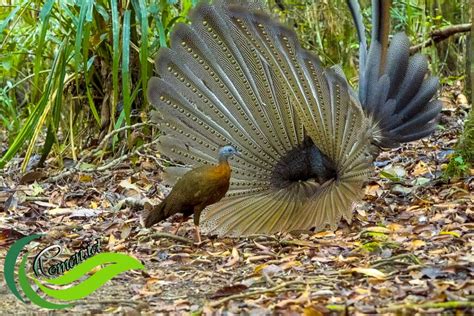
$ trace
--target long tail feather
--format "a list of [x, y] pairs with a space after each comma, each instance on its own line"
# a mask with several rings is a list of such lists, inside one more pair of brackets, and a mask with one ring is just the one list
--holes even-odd
[[[359, 98], [364, 111], [372, 118], [373, 142], [377, 145], [383, 147], [395, 147], [408, 139], [415, 140], [430, 134], [440, 111], [439, 103], [429, 102], [437, 92], [438, 82], [436, 78], [427, 76], [428, 67], [426, 58], [421, 55], [409, 56], [410, 41], [404, 33], [398, 33], [394, 35], [388, 47], [390, 0], [372, 0], [372, 33], [370, 47], [368, 51], [365, 37], [360, 35], [364, 30], [361, 22], [362, 18], [360, 8], [356, 0], [347, 0], [359, 35], [360, 49], [360, 61]], [[429, 122], [424, 122], [427, 117], [431, 118]], [[420, 120], [427, 124], [419, 124]]]

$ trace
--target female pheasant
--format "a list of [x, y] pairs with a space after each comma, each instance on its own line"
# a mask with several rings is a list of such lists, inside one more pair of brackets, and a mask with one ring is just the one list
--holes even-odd
[[201, 211], [206, 207], [221, 200], [229, 189], [231, 172], [230, 166], [228, 162], [228, 158], [239, 153], [231, 146], [224, 146], [219, 151], [217, 165], [205, 165], [194, 169], [184, 174], [174, 186], [172, 190], [166, 198], [158, 205], [147, 211], [144, 221], [145, 227], [149, 227], [177, 213], [182, 213], [184, 217], [194, 214], [194, 221], [198, 243], [202, 243], [199, 230], [199, 222]]

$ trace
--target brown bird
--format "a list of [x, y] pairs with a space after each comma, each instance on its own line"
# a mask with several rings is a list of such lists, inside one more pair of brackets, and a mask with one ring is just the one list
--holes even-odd
[[[228, 160], [231, 156], [239, 154], [233, 146], [225, 146], [219, 149], [217, 165], [205, 165], [194, 169], [184, 174], [177, 182], [170, 193], [160, 204], [146, 211], [144, 222], [145, 227], [149, 227], [177, 213], [182, 213], [184, 218], [194, 214], [194, 221], [198, 242], [201, 243], [201, 239], [199, 229], [199, 222], [201, 211], [206, 207], [221, 200], [229, 189], [230, 182], [231, 170]], [[180, 223], [175, 233], [179, 230]]]
[[[148, 86], [148, 98], [162, 117], [157, 122], [162, 133], [159, 140], [160, 154], [189, 165], [211, 163], [223, 142], [237, 145], [241, 155], [233, 161], [231, 183], [226, 197], [202, 211], [201, 228], [206, 233], [233, 236], [310, 229], [336, 228], [342, 218], [350, 222], [355, 204], [363, 195], [363, 186], [372, 170], [371, 162], [383, 148], [392, 148], [427, 136], [435, 130], [442, 103], [435, 98], [439, 79], [428, 75], [428, 60], [420, 54], [410, 55], [410, 41], [404, 33], [396, 33], [389, 42], [390, 0], [372, 0], [371, 40], [368, 46], [361, 10], [357, 0], [348, 0], [359, 38], [359, 84], [357, 92], [350, 86], [340, 67], [325, 68], [316, 55], [301, 46], [295, 33], [270, 16], [260, 2], [251, 0], [215, 0], [213, 4], [199, 3], [191, 14], [189, 24], [177, 24], [172, 30], [170, 48], [161, 48], [155, 63], [158, 76], [150, 79]], [[179, 173], [178, 167], [165, 170], [171, 176]]]

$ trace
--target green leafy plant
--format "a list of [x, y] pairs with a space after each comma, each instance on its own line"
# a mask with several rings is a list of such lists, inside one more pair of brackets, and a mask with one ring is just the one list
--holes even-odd
[[454, 155], [454, 157], [450, 159], [449, 163], [446, 170], [445, 175], [448, 177], [453, 177], [458, 176], [456, 177], [462, 176], [468, 171], [469, 167], [469, 163], [468, 163], [464, 160], [462, 156], [458, 155]]
[[17, 111], [16, 107], [15, 107], [12, 99], [7, 92], [12, 89], [13, 85], [9, 80], [4, 87], [0, 87], [0, 104], [3, 104], [0, 108], [0, 119], [1, 123], [0, 124], [4, 126], [9, 133], [11, 133], [19, 128], [20, 122]]
[[93, 139], [102, 138], [110, 131], [142, 119], [138, 114], [147, 111], [146, 87], [153, 70], [153, 57], [160, 47], [167, 45], [170, 28], [178, 21], [184, 21], [188, 11], [195, 5], [196, 0], [185, 0], [178, 3], [171, 1], [133, 0], [129, 1], [99, 0], [56, 1], [51, 0], [26, 0], [5, 5], [0, 14], [0, 42], [2, 50], [0, 64], [7, 65], [0, 72], [0, 97], [1, 105], [0, 122], [10, 133], [10, 142], [8, 150], [0, 159], [1, 168], [27, 144], [23, 167], [25, 168], [38, 143], [42, 144], [41, 164], [53, 149], [59, 155], [65, 151], [75, 159], [80, 151]]
[[464, 130], [462, 134], [456, 147], [456, 151], [452, 156], [448, 164], [444, 173], [445, 180], [451, 177], [460, 177], [468, 174], [470, 170], [474, 164], [474, 113], [471, 108], [468, 117], [464, 125]]

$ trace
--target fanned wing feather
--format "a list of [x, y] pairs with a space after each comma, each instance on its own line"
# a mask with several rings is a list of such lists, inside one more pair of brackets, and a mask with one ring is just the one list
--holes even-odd
[[278, 190], [274, 189], [258, 193], [250, 197], [228, 198], [217, 204], [210, 206], [202, 226], [202, 230], [219, 235], [239, 236], [257, 233], [270, 233], [309, 228], [314, 226], [312, 222], [304, 221], [303, 216], [309, 216], [311, 212], [307, 213], [301, 211], [304, 204], [314, 193], [320, 187], [315, 183], [307, 182], [293, 183], [290, 187]]
[[[249, 36], [255, 48], [268, 62], [275, 73], [274, 77], [282, 81], [280, 86], [286, 90], [291, 104], [296, 111], [307, 133], [322, 152], [335, 162], [339, 173], [337, 182], [343, 182], [335, 190], [322, 188], [315, 183], [310, 190], [303, 190], [300, 184], [293, 184], [291, 188], [273, 189], [231, 207], [226, 207], [227, 200], [210, 207], [209, 211], [205, 213], [203, 230], [219, 234], [239, 235], [258, 232], [267, 233], [314, 227], [321, 228], [328, 224], [334, 227], [343, 214], [348, 218], [347, 210], [352, 208], [354, 194], [345, 199], [335, 198], [333, 194], [344, 195], [349, 190], [359, 192], [369, 169], [368, 160], [364, 153], [368, 142], [368, 136], [363, 133], [367, 128], [368, 124], [357, 101], [349, 97], [349, 89], [345, 81], [330, 71], [324, 71], [316, 57], [305, 51], [301, 48], [293, 33], [277, 24], [265, 16], [257, 14], [251, 15], [246, 11], [237, 11], [237, 22], [243, 33]], [[314, 206], [315, 200], [325, 201]], [[353, 170], [360, 167], [355, 174]]]

